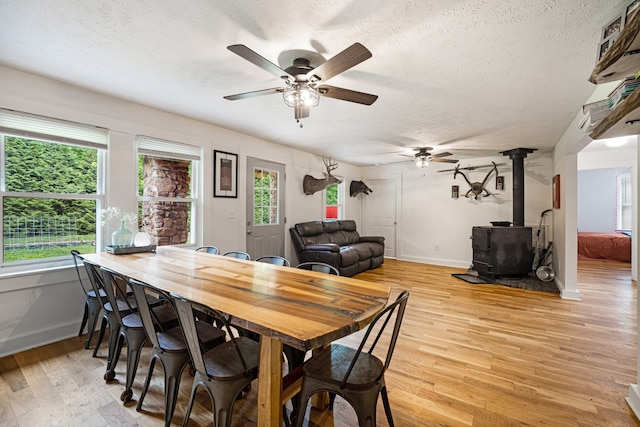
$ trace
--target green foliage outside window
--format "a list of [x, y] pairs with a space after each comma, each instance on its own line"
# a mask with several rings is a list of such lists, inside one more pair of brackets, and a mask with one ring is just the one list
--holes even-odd
[[[32, 140], [16, 137], [5, 137], [5, 173], [6, 191], [17, 192], [51, 193], [64, 194], [95, 194], [97, 190], [97, 150], [60, 144]], [[39, 216], [48, 217], [61, 216], [74, 217], [78, 228], [78, 234], [96, 234], [95, 201], [87, 200], [27, 198], [4, 198], [4, 216]]]
[[326, 206], [327, 205], [338, 205], [338, 184], [333, 184], [329, 186], [325, 189], [326, 198], [325, 201]]
[[278, 224], [277, 200], [278, 194], [278, 185], [277, 172], [257, 169], [254, 172], [254, 225]]

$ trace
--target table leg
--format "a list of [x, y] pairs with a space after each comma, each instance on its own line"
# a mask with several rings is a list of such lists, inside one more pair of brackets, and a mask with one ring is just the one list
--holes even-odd
[[257, 427], [270, 427], [282, 425], [282, 405], [281, 401], [282, 379], [282, 342], [263, 335], [260, 339], [260, 356], [258, 380], [258, 412]]

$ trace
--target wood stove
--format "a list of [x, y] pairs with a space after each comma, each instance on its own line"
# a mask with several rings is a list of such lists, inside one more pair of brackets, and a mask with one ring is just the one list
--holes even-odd
[[524, 276], [531, 272], [533, 259], [532, 236], [532, 227], [524, 227], [524, 158], [536, 149], [522, 148], [517, 148], [500, 153], [505, 156], [509, 156], [512, 161], [513, 169], [513, 226], [477, 226], [472, 229], [473, 269], [481, 276], [491, 279], [501, 276]]
[[499, 226], [477, 226], [472, 228], [473, 269], [481, 276], [492, 279], [502, 276], [521, 276], [526, 275], [532, 270], [532, 227], [516, 226], [507, 227]]

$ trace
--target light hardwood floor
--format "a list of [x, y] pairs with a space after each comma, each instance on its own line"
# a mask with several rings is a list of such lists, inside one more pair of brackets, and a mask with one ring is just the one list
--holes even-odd
[[[387, 260], [381, 268], [359, 275], [360, 279], [382, 281], [393, 285], [392, 298], [405, 288], [411, 292], [401, 336], [386, 378], [396, 426], [578, 426], [640, 426], [625, 401], [630, 383], [636, 383], [637, 325], [636, 321], [637, 285], [631, 281], [629, 263], [580, 261], [579, 286], [582, 302], [563, 300], [557, 295], [513, 289], [496, 285], [472, 285], [450, 276], [462, 270], [391, 260]], [[135, 412], [135, 401], [123, 405], [119, 399], [123, 386], [125, 359], [118, 363], [116, 381], [106, 384], [102, 378], [105, 365], [106, 345], [101, 346], [100, 358], [91, 358], [91, 351], [83, 348], [83, 338], [74, 338], [0, 359], [0, 426], [162, 426], [163, 381], [158, 366], [142, 412]], [[308, 410], [305, 426], [356, 426], [354, 411], [339, 398], [333, 412]], [[247, 397], [236, 402], [233, 426], [255, 426], [255, 386]], [[208, 397], [200, 392], [189, 426], [209, 426], [213, 423]], [[181, 426], [192, 378], [185, 372], [173, 424]], [[134, 389], [134, 400], [138, 395], [147, 371], [149, 348], [144, 351]], [[381, 402], [378, 406], [378, 426], [388, 426]]]

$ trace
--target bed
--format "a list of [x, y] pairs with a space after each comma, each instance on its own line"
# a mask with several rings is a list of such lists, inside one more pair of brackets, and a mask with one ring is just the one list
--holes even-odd
[[578, 259], [586, 260], [593, 259], [597, 259], [614, 260], [627, 262], [631, 262], [631, 237], [630, 233], [620, 232], [607, 233], [585, 232], [578, 232]]

